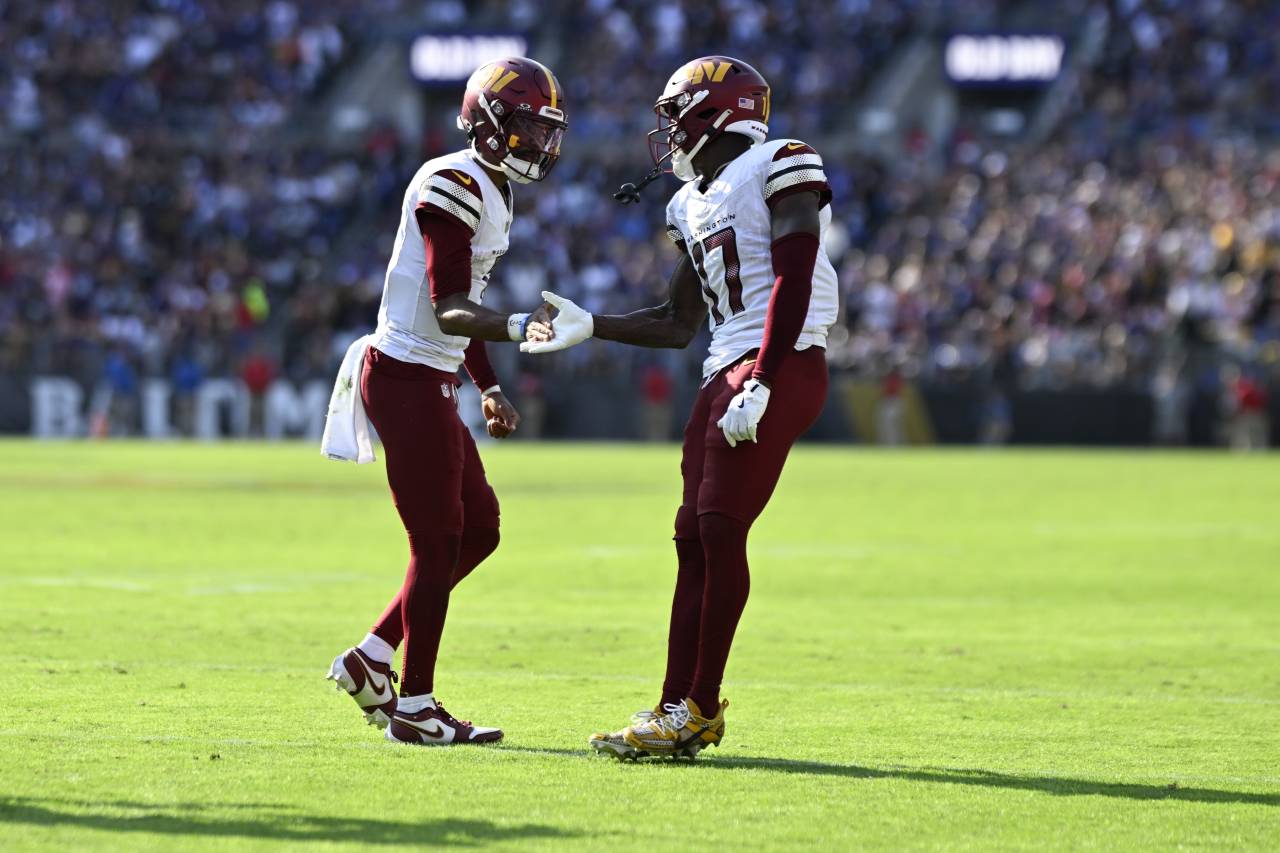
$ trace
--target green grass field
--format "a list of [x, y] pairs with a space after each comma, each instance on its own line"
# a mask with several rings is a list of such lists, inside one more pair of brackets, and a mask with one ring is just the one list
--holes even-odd
[[753, 589], [728, 672], [728, 737], [695, 763], [620, 764], [587, 754], [585, 737], [657, 699], [674, 562], [669, 536], [678, 490], [678, 447], [501, 445], [482, 449], [504, 509], [504, 545], [453, 597], [436, 689], [453, 711], [507, 729], [501, 746], [429, 750], [389, 746], [322, 677], [333, 655], [362, 636], [400, 580], [407, 551], [378, 465], [359, 468], [323, 461], [311, 445], [33, 444], [0, 442], [0, 626], [7, 677], [0, 734], [0, 849], [340, 846], [518, 846], [590, 849], [933, 848], [1280, 848], [1280, 459], [1206, 454], [899, 452], [804, 447], [751, 538]]

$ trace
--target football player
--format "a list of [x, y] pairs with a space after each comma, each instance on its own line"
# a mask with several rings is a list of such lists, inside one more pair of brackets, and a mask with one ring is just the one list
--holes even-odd
[[[354, 698], [369, 723], [384, 727], [387, 740], [426, 745], [493, 742], [503, 737], [500, 729], [473, 725], [448, 713], [434, 696], [434, 669], [451, 590], [498, 547], [500, 510], [473, 441], [457, 412], [457, 370], [463, 365], [480, 391], [489, 434], [500, 439], [518, 427], [519, 414], [504, 396], [486, 354], [485, 341], [547, 340], [546, 313], [504, 315], [480, 305], [493, 265], [507, 250], [512, 214], [512, 184], [543, 181], [556, 163], [567, 124], [562, 88], [550, 69], [528, 58], [507, 58], [485, 64], [469, 78], [457, 123], [471, 141], [468, 148], [426, 162], [414, 176], [404, 196], [398, 232], [386, 275], [378, 325], [366, 354], [359, 388], [367, 416], [383, 442], [389, 486], [409, 540], [410, 557], [404, 583], [364, 640], [336, 657], [327, 676]], [[404, 642], [400, 697], [394, 693], [393, 653]]]
[[[719, 692], [734, 633], [748, 596], [749, 577], [746, 546], [749, 529], [769, 500], [793, 443], [819, 416], [827, 393], [826, 336], [837, 315], [837, 275], [821, 244], [829, 222], [831, 193], [818, 152], [799, 139], [767, 140], [771, 96], [769, 85], [755, 69], [738, 59], [715, 55], [691, 61], [672, 76], [655, 106], [659, 126], [649, 134], [654, 161], [685, 182], [667, 205], [666, 232], [682, 251], [665, 304], [623, 316], [591, 315], [556, 294], [543, 294], [558, 309], [552, 341], [521, 344], [529, 352], [554, 351], [590, 337], [649, 347], [685, 347], [708, 315], [712, 336], [702, 386], [685, 429], [682, 460], [683, 500], [674, 520], [678, 570], [670, 623], [667, 666], [660, 699], [652, 711], [639, 712], [623, 730], [591, 736], [592, 747], [623, 759], [647, 755], [692, 755], [723, 738], [725, 707]], [[619, 195], [634, 198], [637, 189], [629, 184]]]

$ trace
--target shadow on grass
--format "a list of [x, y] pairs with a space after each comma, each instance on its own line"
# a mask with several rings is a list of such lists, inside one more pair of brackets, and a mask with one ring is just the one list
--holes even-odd
[[[852, 765], [760, 757], [716, 756], [705, 754], [696, 761], [647, 759], [640, 763], [693, 768], [708, 771], [735, 770], [756, 770], [776, 773], [840, 777], [856, 779], [898, 779], [919, 782], [974, 786], [1038, 792], [1058, 796], [1101, 796], [1139, 800], [1168, 800], [1207, 803], [1249, 804], [1280, 807], [1280, 793], [1265, 793], [1185, 787], [1175, 783], [1160, 785], [1089, 780], [1048, 776], [1008, 774], [978, 769], [931, 767], [912, 768], [908, 767], [875, 768]], [[610, 758], [590, 756], [583, 750], [545, 749], [505, 746], [503, 750], [562, 756], [589, 757], [608, 762]]]
[[707, 759], [705, 766], [727, 769], [754, 769], [785, 773], [839, 776], [874, 779], [880, 778], [1032, 791], [1059, 796], [1101, 796], [1141, 800], [1171, 800], [1208, 803], [1224, 803], [1280, 806], [1280, 794], [1234, 791], [1182, 786], [1175, 783], [1156, 785], [1122, 782], [1111, 782], [1047, 776], [1008, 774], [978, 769], [930, 767], [918, 768], [875, 768], [767, 758], [727, 757]]
[[[429, 819], [418, 822], [332, 817], [296, 813], [290, 806], [242, 804], [150, 803], [105, 800], [101, 801], [16, 797], [0, 797], [0, 824], [70, 827], [113, 832], [150, 833], [184, 836], [248, 838], [303, 842], [352, 842], [373, 845], [477, 846], [506, 841], [571, 837], [573, 833], [552, 826], [533, 824], [505, 826], [484, 820], [464, 819]], [[216, 815], [216, 811], [235, 811], [230, 815]]]

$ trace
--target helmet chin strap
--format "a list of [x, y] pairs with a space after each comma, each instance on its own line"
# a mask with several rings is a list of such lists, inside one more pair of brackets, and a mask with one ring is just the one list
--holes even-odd
[[[514, 158], [509, 152], [500, 164], [495, 165], [489, 162], [480, 151], [477, 139], [469, 126], [466, 126], [460, 116], [458, 121], [459, 127], [467, 131], [471, 137], [471, 150], [473, 158], [482, 166], [488, 170], [502, 174], [512, 181], [522, 184], [528, 184], [540, 179], [540, 175], [536, 176], [522, 172], [512, 166], [509, 161]], [[488, 99], [481, 92], [477, 101], [499, 133], [503, 132], [502, 125], [492, 108]]]
[[533, 176], [524, 174], [510, 166], [505, 159], [501, 165], [494, 165], [485, 160], [478, 150], [474, 138], [471, 142], [471, 158], [484, 168], [490, 171], [502, 174], [511, 180], [521, 184], [532, 183], [538, 179]]
[[687, 154], [677, 149], [672, 155], [672, 173], [679, 179], [686, 182], [696, 179], [698, 175], [693, 163], [693, 158], [700, 150], [707, 140], [705, 135], [695, 146], [692, 152]]
[[[479, 141], [474, 132], [474, 128], [460, 116], [458, 120], [458, 126], [467, 132], [470, 138], [472, 156], [479, 164], [491, 171], [502, 173], [512, 178], [511, 171], [503, 164], [494, 165], [488, 161], [478, 146]], [[479, 105], [484, 111], [498, 134], [503, 132], [502, 125], [484, 94], [480, 93], [477, 99]]]
[[495, 127], [500, 131], [502, 130], [502, 125], [493, 111], [488, 100], [482, 92], [478, 96], [478, 102]]
[[[722, 125], [731, 114], [731, 110], [725, 110], [714, 122], [710, 131], [704, 135], [687, 155], [674, 146], [664, 158], [671, 157], [673, 175], [682, 180], [695, 180], [698, 176], [692, 166], [693, 159], [710, 140], [720, 135]], [[640, 199], [640, 191], [663, 173], [661, 161], [637, 183], [626, 182], [613, 195], [614, 199], [622, 204], [638, 203]], [[701, 100], [706, 95], [705, 91], [698, 94], [703, 97], [695, 97], [694, 103]], [[681, 112], [682, 116], [693, 104]], [[690, 176], [686, 178], [682, 171]]]
[[716, 119], [709, 130], [684, 157], [677, 157], [678, 151], [672, 156], [673, 171], [676, 177], [686, 181], [693, 180], [701, 176], [696, 170], [693, 164], [694, 159], [707, 143], [721, 134], [721, 127], [731, 114], [732, 110], [724, 110]]
[[[508, 161], [512, 159], [510, 155], [503, 161], [502, 170], [507, 176], [511, 180], [521, 184], [528, 184], [540, 179], [540, 170], [537, 178], [533, 175], [521, 172], [511, 166]], [[538, 168], [534, 165], [533, 168]]]
[[485, 169], [496, 172], [506, 172], [502, 166], [496, 166], [485, 160], [478, 149], [476, 140], [473, 138], [471, 141], [471, 153], [474, 160]]

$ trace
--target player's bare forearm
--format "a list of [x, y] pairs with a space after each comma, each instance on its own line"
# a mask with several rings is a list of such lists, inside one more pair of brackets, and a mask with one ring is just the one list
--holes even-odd
[[640, 310], [626, 315], [593, 315], [594, 327], [594, 337], [637, 346], [660, 348], [685, 348], [693, 337], [693, 331], [675, 322], [674, 315], [669, 304]]
[[685, 255], [672, 275], [670, 297], [663, 305], [644, 309], [625, 315], [594, 315], [594, 337], [637, 346], [657, 348], [683, 348], [688, 346], [706, 315], [707, 308], [702, 299], [700, 281], [691, 261]]
[[[470, 300], [465, 294], [458, 293], [449, 295], [435, 302], [434, 307], [441, 331], [447, 334], [488, 341], [510, 341], [511, 337], [508, 328], [509, 315], [492, 310]], [[531, 319], [532, 321], [545, 316], [545, 310], [539, 309]]]

